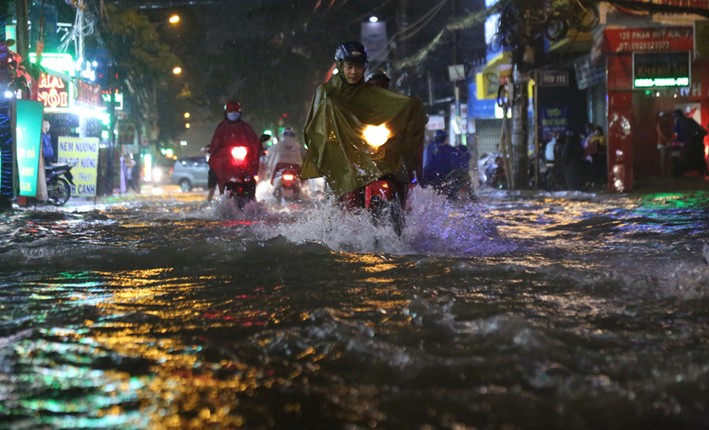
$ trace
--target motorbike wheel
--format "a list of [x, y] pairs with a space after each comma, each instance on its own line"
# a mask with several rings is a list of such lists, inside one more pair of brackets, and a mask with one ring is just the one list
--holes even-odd
[[56, 177], [51, 179], [47, 185], [48, 198], [50, 203], [56, 206], [63, 206], [67, 202], [71, 195], [71, 189], [68, 181], [60, 177]]
[[372, 215], [373, 223], [376, 225], [381, 225], [390, 224], [397, 236], [401, 236], [405, 221], [404, 212], [397, 198], [391, 201], [386, 201], [376, 197], [370, 201], [370, 211]]
[[234, 196], [237, 207], [239, 210], [243, 210], [246, 205], [254, 199], [250, 197], [246, 196], [236, 196], [237, 195]]

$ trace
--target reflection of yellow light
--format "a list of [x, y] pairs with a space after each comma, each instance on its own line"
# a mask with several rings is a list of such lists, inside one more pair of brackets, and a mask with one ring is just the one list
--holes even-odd
[[370, 125], [366, 125], [362, 133], [364, 138], [368, 145], [377, 148], [384, 144], [389, 138], [391, 134], [389, 129], [387, 128], [385, 124], [382, 124], [378, 126]]

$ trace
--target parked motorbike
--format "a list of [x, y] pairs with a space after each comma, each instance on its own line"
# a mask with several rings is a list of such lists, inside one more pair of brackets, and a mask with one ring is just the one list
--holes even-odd
[[48, 196], [48, 202], [53, 205], [58, 206], [62, 206], [68, 201], [71, 196], [71, 190], [74, 185], [71, 169], [75, 166], [75, 163], [66, 164], [65, 162], [61, 164], [53, 164], [45, 166], [45, 172]]
[[247, 169], [251, 157], [258, 157], [258, 154], [249, 154], [250, 149], [246, 146], [236, 144], [229, 149], [229, 155], [232, 157], [228, 160], [230, 168], [227, 171], [228, 178], [225, 182], [225, 191], [228, 197], [234, 199], [239, 209], [243, 209], [245, 205], [251, 201], [255, 200], [256, 183], [258, 178], [249, 174]]
[[560, 162], [543, 160], [540, 166], [539, 175], [540, 173], [540, 188], [549, 191], [559, 191], [565, 189], [566, 185], [564, 177], [564, 169]]
[[498, 153], [483, 154], [483, 155], [478, 163], [479, 172], [482, 172], [481, 179], [481, 185], [485, 185], [497, 189], [505, 189], [507, 186], [507, 182], [502, 155]]
[[299, 200], [302, 192], [299, 174], [301, 165], [290, 163], [277, 163], [275, 167], [271, 180], [274, 189], [273, 193], [274, 197], [278, 200], [284, 199], [289, 200]]

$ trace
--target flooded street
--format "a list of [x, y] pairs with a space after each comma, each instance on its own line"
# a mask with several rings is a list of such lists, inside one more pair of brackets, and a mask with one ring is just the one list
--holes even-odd
[[344, 214], [326, 202], [283, 206], [270, 201], [250, 205], [241, 213], [229, 201], [206, 205], [204, 191], [117, 198], [57, 209], [40, 207], [0, 215], [0, 428], [25, 429], [51, 428], [144, 429], [210, 428], [279, 429], [709, 429], [709, 268], [702, 259], [701, 245], [709, 240], [709, 193], [703, 191], [610, 196], [581, 193], [484, 193], [476, 203], [450, 204], [429, 190], [415, 189], [402, 238], [385, 227], [374, 228], [365, 214]]

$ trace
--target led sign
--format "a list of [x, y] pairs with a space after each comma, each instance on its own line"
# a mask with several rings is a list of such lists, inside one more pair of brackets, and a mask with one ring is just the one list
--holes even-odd
[[[67, 74], [73, 76], [74, 68], [74, 60], [70, 54], [56, 53], [43, 53], [41, 59], [41, 66], [47, 69]], [[29, 58], [31, 63], [36, 63], [36, 53], [29, 53]]]
[[69, 83], [60, 77], [41, 72], [38, 87], [38, 95], [37, 100], [42, 102], [48, 112], [61, 110], [69, 108], [69, 102], [70, 98], [69, 89]]
[[633, 84], [634, 88], [686, 87], [690, 85], [690, 61], [688, 52], [671, 52], [669, 53], [635, 53], [633, 56]]

